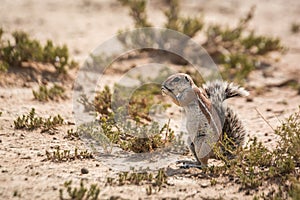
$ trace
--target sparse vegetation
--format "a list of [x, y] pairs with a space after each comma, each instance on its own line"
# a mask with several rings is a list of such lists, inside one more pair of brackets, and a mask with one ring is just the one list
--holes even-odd
[[152, 195], [152, 191], [159, 191], [163, 185], [169, 184], [167, 182], [167, 176], [164, 169], [160, 169], [155, 173], [157, 174], [154, 174], [150, 172], [134, 172], [134, 169], [133, 172], [121, 172], [118, 174], [118, 178], [114, 178], [108, 177], [106, 183], [106, 185], [116, 185], [120, 186], [125, 185], [148, 185], [147, 189], [146, 187], [147, 193], [148, 195]]
[[[90, 110], [93, 106], [100, 119], [96, 123], [92, 123], [83, 125], [78, 129], [79, 135], [83, 135], [89, 137], [91, 137], [101, 145], [105, 150], [109, 152], [109, 146], [116, 144], [124, 150], [138, 153], [151, 152], [159, 148], [164, 148], [177, 141], [176, 140], [174, 133], [170, 128], [168, 123], [160, 127], [157, 122], [153, 122], [149, 116], [150, 109], [153, 104], [157, 104], [160, 100], [153, 95], [160, 95], [160, 88], [156, 85], [144, 85], [133, 93], [130, 100], [126, 98], [126, 94], [130, 93], [130, 88], [117, 85], [115, 86], [114, 101], [112, 98], [112, 94], [109, 87], [105, 86], [103, 90], [98, 92], [95, 96], [93, 103], [89, 102], [84, 96], [80, 101], [85, 106], [87, 106], [85, 110]], [[99, 128], [95, 128], [95, 126], [99, 126]], [[169, 105], [163, 105], [166, 107]]]
[[48, 40], [44, 46], [37, 40], [30, 38], [28, 34], [22, 31], [16, 31], [12, 33], [13, 41], [3, 40], [3, 34], [4, 32], [2, 28], [0, 28], [0, 71], [7, 71], [11, 67], [21, 67], [23, 63], [27, 62], [36, 62], [45, 64], [49, 64], [53, 66], [58, 74], [65, 73], [67, 72], [67, 67], [72, 68], [77, 66], [77, 63], [69, 59], [69, 51], [66, 45], [60, 46], [55, 46], [51, 40]]
[[[250, 72], [260, 67], [262, 62], [262, 58], [266, 58], [266, 55], [271, 52], [276, 51], [282, 52], [284, 49], [279, 39], [266, 36], [261, 36], [254, 33], [254, 31], [248, 32], [247, 27], [249, 22], [252, 18], [254, 13], [254, 7], [250, 9], [249, 13], [245, 17], [240, 19], [239, 23], [234, 27], [224, 27], [220, 25], [208, 25], [204, 24], [203, 17], [182, 17], [180, 14], [180, 5], [178, 0], [168, 0], [169, 9], [164, 12], [167, 19], [164, 27], [181, 32], [193, 38], [196, 34], [201, 34], [206, 37], [206, 41], [201, 44], [217, 64], [221, 66], [221, 72], [225, 79], [233, 80], [242, 83], [248, 76]], [[128, 6], [131, 11], [140, 12], [143, 17], [143, 21], [149, 21], [146, 19], [145, 2], [143, 5], [143, 9], [137, 9], [134, 7], [141, 7], [138, 0], [133, 1], [127, 0], [125, 6]], [[134, 39], [128, 40], [128, 38], [118, 38], [126, 45], [134, 45], [140, 43], [134, 35]], [[178, 64], [188, 64], [180, 56], [173, 55], [170, 60]], [[142, 20], [137, 13], [133, 19], [135, 21], [136, 27], [143, 28], [145, 24], [138, 22]], [[154, 42], [152, 36], [148, 36], [145, 32], [143, 37], [139, 38], [145, 41], [145, 38], [152, 38], [151, 42]], [[179, 48], [184, 48], [184, 44], [179, 44]], [[179, 50], [184, 53], [184, 49]], [[151, 25], [147, 22], [147, 26]]]
[[[230, 160], [223, 156], [219, 149], [215, 149], [216, 154], [226, 165], [219, 167], [210, 167], [204, 170], [205, 173], [209, 172], [214, 174], [217, 176], [221, 175], [233, 176], [236, 182], [240, 184], [242, 190], [247, 190], [256, 189], [262, 186], [264, 182], [277, 185], [280, 192], [271, 191], [268, 197], [264, 195], [264, 198], [270, 199], [285, 199], [289, 197], [296, 197], [300, 195], [299, 190], [299, 170], [300, 162], [299, 158], [300, 146], [300, 141], [299, 137], [300, 133], [300, 106], [299, 111], [292, 115], [277, 128], [275, 132], [280, 138], [275, 149], [271, 150], [267, 149], [264, 145], [255, 138], [250, 140], [244, 149], [238, 149], [235, 154], [236, 156], [234, 159]], [[225, 141], [221, 144], [225, 147], [230, 145]], [[283, 187], [284, 184], [287, 187]]]
[[65, 99], [66, 97], [64, 93], [65, 93], [65, 89], [63, 87], [56, 84], [55, 84], [50, 88], [48, 89], [46, 85], [42, 85], [38, 88], [40, 89], [36, 91], [33, 90], [32, 92], [34, 96], [35, 99], [39, 101], [47, 101], [52, 100], [57, 101], [60, 99]]
[[42, 161], [62, 162], [72, 161], [77, 159], [81, 160], [86, 159], [92, 159], [93, 157], [92, 153], [88, 152], [87, 150], [81, 151], [80, 151], [76, 148], [75, 148], [73, 153], [72, 154], [70, 150], [61, 150], [59, 146], [57, 146], [54, 151], [50, 152], [46, 150], [46, 154], [47, 158]]
[[63, 125], [64, 123], [64, 119], [59, 115], [53, 117], [51, 116], [47, 118], [44, 118], [37, 116], [34, 108], [32, 108], [30, 112], [26, 115], [19, 116], [14, 122], [14, 128], [17, 129], [23, 129], [31, 131], [37, 129], [41, 128], [41, 132], [46, 132], [51, 130], [58, 126]]
[[[60, 200], [86, 200], [90, 199], [91, 200], [95, 200], [99, 199], [100, 188], [99, 187], [97, 184], [91, 184], [90, 187], [86, 187], [83, 180], [81, 180], [79, 188], [75, 187], [72, 186], [72, 181], [67, 181], [64, 183], [64, 187], [63, 189], [59, 189], [59, 196]], [[67, 194], [68, 197], [65, 197], [64, 193], [64, 189], [66, 190]]]

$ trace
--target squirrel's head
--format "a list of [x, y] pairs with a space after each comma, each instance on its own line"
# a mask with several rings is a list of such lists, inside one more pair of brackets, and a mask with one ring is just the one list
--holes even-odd
[[161, 90], [163, 95], [167, 95], [171, 97], [174, 103], [180, 106], [182, 106], [182, 98], [185, 93], [188, 93], [193, 91], [194, 84], [192, 79], [189, 75], [182, 73], [178, 73], [173, 75], [172, 75], [165, 80], [162, 84]]

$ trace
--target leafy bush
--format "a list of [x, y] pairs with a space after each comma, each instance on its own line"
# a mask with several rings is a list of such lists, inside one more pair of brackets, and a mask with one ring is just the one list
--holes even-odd
[[0, 29], [0, 70], [7, 71], [9, 67], [21, 67], [23, 62], [37, 62], [46, 64], [50, 64], [55, 67], [56, 71], [60, 74], [61, 73], [67, 73], [67, 67], [73, 68], [77, 66], [77, 63], [69, 59], [69, 54], [68, 49], [66, 45], [60, 46], [54, 46], [52, 41], [48, 40], [44, 46], [37, 40], [30, 38], [28, 34], [22, 31], [16, 31], [12, 33], [13, 42], [9, 41], [10, 40], [4, 41], [2, 38], [3, 33], [3, 29]]

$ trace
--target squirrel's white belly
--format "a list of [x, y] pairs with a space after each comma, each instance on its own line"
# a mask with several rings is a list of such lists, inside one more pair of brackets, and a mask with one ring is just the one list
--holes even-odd
[[186, 122], [187, 120], [186, 127], [188, 132], [191, 139], [194, 140], [194, 139], [198, 134], [200, 132], [205, 132], [208, 124], [208, 121], [206, 117], [202, 112], [198, 105], [193, 104], [184, 108], [186, 113]]

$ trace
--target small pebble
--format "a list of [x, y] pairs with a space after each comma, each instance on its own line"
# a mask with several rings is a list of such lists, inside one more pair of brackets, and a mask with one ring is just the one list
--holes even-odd
[[84, 168], [82, 168], [81, 171], [82, 174], [88, 174], [89, 173], [88, 169]]
[[209, 183], [202, 183], [201, 186], [203, 188], [205, 188], [209, 186]]
[[251, 97], [247, 97], [246, 100], [246, 102], [253, 102], [253, 98]]

